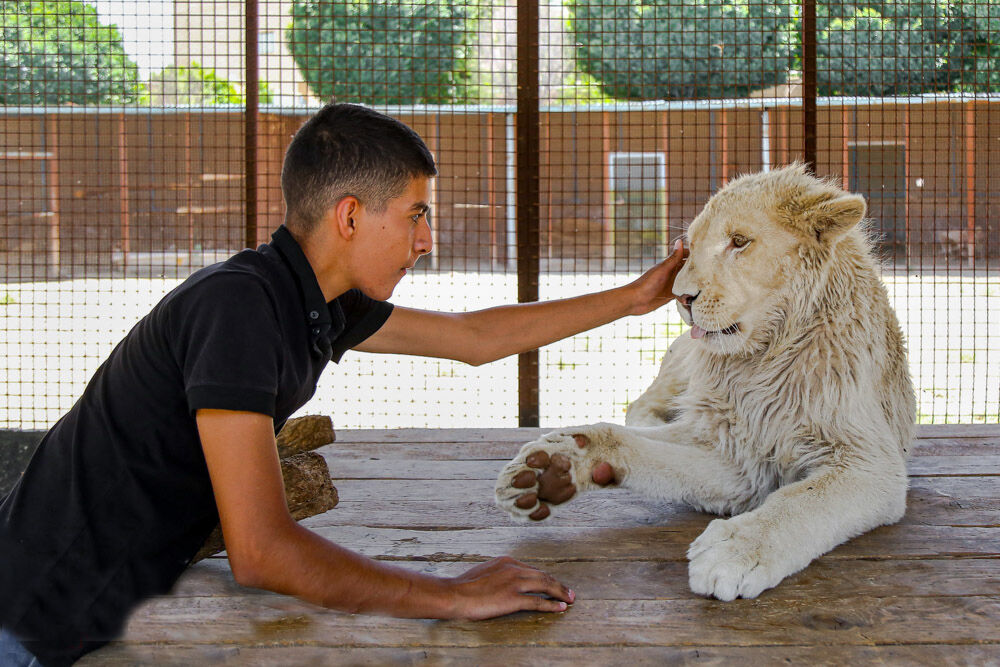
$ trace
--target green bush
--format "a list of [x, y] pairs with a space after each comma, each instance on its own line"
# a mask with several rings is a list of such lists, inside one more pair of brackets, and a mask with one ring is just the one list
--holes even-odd
[[[208, 69], [193, 61], [188, 67], [173, 65], [151, 75], [149, 84], [148, 95], [143, 101], [152, 105], [181, 106], [205, 106], [231, 104], [238, 105], [246, 104], [246, 97], [232, 82], [219, 76], [214, 69]], [[260, 104], [268, 104], [274, 99], [267, 82], [260, 82], [259, 87]]]
[[[567, 0], [571, 16], [568, 27], [576, 39], [578, 67], [598, 80], [604, 94], [617, 99], [689, 99], [745, 96], [750, 91], [786, 81], [789, 70], [802, 70], [800, 1], [765, 3], [761, 0]], [[820, 95], [885, 96], [959, 90], [983, 92], [1000, 91], [1000, 0], [845, 2], [837, 0], [817, 4], [817, 76]]]
[[938, 6], [933, 3], [912, 2], [886, 6], [837, 4], [824, 7], [831, 13], [818, 19], [819, 33], [817, 37], [817, 82], [819, 95], [882, 96], [912, 94], [937, 90], [946, 84], [938, 67], [944, 46]]
[[94, 7], [75, 1], [4, 1], [0, 2], [0, 105], [123, 104], [136, 101], [141, 92], [137, 66], [125, 53], [117, 27], [101, 25]]
[[295, 0], [292, 6], [292, 24], [287, 35], [292, 54], [312, 92], [321, 99], [393, 104], [462, 102], [471, 95], [469, 68], [470, 32], [473, 17], [470, 8], [442, 0]]
[[744, 96], [753, 90], [784, 82], [791, 64], [793, 46], [791, 33], [792, 7], [785, 3], [776, 3], [705, 0], [627, 0], [612, 3], [607, 0], [567, 0], [570, 13], [569, 28], [577, 43], [577, 60], [582, 71], [593, 75], [607, 95], [620, 99], [688, 99]]

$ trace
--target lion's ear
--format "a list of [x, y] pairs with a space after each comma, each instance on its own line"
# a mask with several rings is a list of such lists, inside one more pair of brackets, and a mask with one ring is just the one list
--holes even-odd
[[807, 212], [814, 232], [818, 241], [830, 241], [840, 236], [856, 226], [864, 217], [866, 210], [866, 203], [862, 196], [854, 194], [844, 193], [818, 203]]

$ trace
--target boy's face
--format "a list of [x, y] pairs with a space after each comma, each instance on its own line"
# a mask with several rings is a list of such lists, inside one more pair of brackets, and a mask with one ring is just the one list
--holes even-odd
[[395, 287], [421, 256], [430, 252], [432, 248], [432, 237], [428, 219], [430, 195], [430, 179], [422, 176], [412, 179], [403, 194], [389, 201], [384, 211], [376, 213], [362, 206], [355, 220], [357, 235], [354, 255], [355, 261], [355, 275], [359, 289], [372, 298], [384, 301], [390, 297]]

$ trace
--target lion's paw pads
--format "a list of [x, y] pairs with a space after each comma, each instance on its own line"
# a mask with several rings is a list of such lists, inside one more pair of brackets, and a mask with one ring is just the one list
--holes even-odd
[[578, 470], [581, 466], [587, 440], [585, 436], [551, 433], [534, 442], [526, 444], [519, 453], [500, 473], [495, 490], [497, 504], [514, 518], [540, 520], [547, 518], [551, 513], [550, 505], [561, 504], [571, 499], [578, 492]]
[[775, 566], [776, 553], [762, 538], [762, 531], [755, 521], [736, 517], [731, 519], [719, 519], [712, 521], [703, 533], [693, 542], [688, 551], [689, 565], [689, 584], [694, 593], [726, 601], [730, 601], [738, 597], [755, 598], [763, 591], [778, 584], [784, 576]]

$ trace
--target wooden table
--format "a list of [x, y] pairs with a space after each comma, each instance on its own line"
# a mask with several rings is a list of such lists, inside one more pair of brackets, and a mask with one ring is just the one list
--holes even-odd
[[338, 432], [338, 442], [323, 449], [342, 501], [334, 510], [302, 522], [330, 540], [373, 557], [428, 572], [450, 575], [495, 555], [508, 554], [547, 569], [577, 592], [578, 602], [564, 614], [523, 613], [483, 622], [444, 622], [357, 616], [326, 610], [292, 598], [237, 586], [225, 558], [212, 558], [190, 568], [170, 595], [149, 601], [134, 614], [122, 639], [85, 658], [82, 665], [161, 664], [301, 665], [462, 664], [528, 665], [797, 663], [812, 664], [1000, 664], [1000, 426], [924, 426], [913, 452], [908, 513], [900, 524], [882, 528], [844, 544], [757, 599], [723, 602], [697, 597], [688, 590], [685, 551], [712, 517], [677, 506], [647, 502], [619, 489], [582, 496], [563, 516], [539, 525], [517, 525], [492, 505], [492, 489], [498, 469], [539, 429], [413, 430]]

